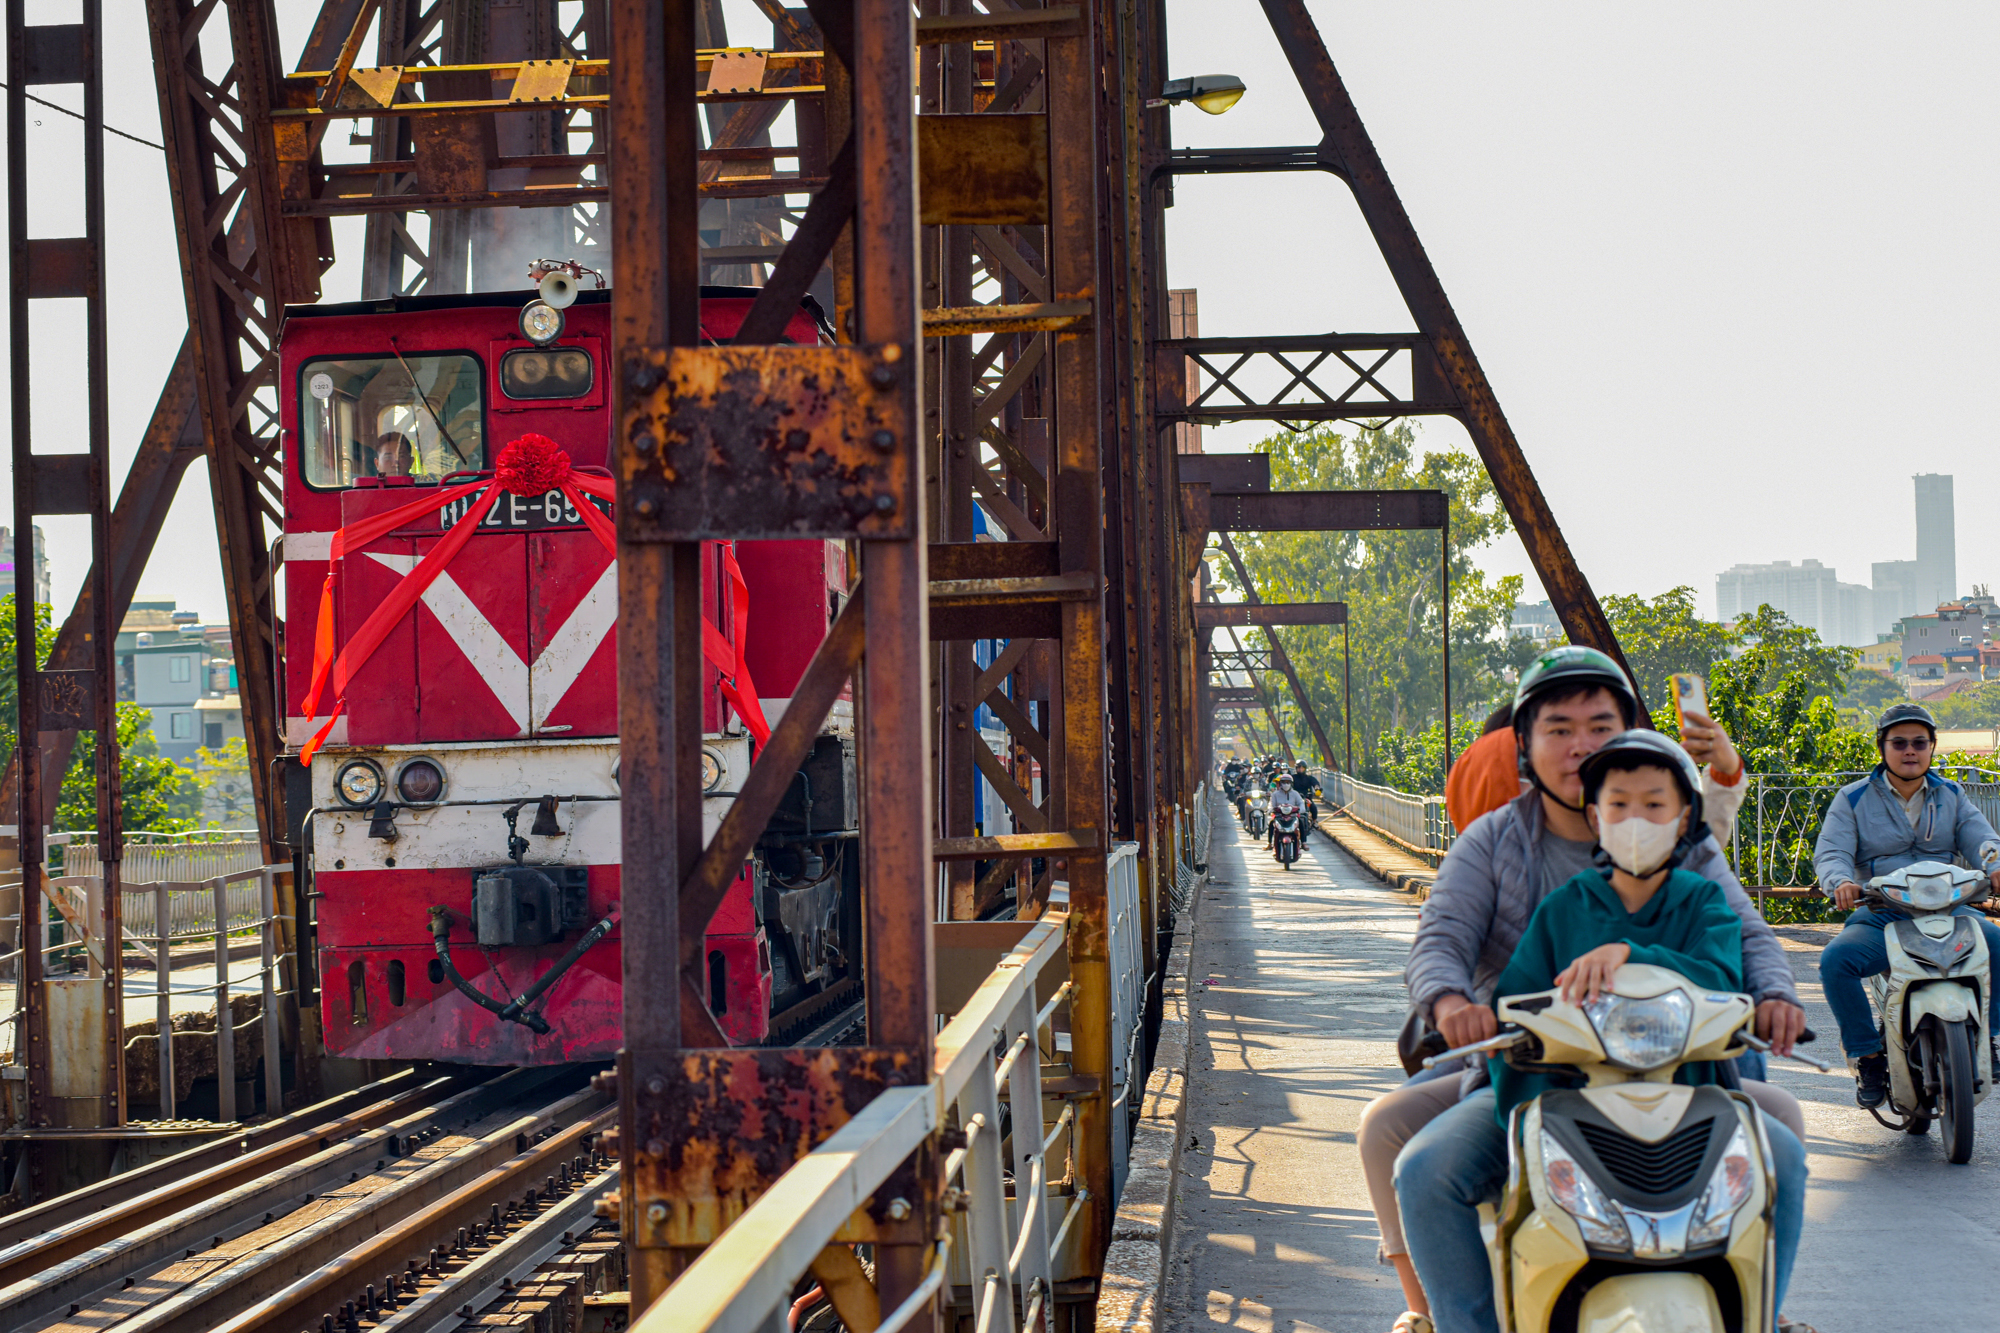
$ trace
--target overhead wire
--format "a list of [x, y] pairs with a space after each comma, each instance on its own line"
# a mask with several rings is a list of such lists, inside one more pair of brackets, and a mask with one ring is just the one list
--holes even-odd
[[[31, 93], [23, 92], [24, 98], [41, 106], [64, 114], [80, 121], [86, 119], [82, 114], [63, 106], [40, 98]], [[106, 124], [102, 126], [105, 132], [163, 152], [165, 145], [144, 139]], [[0, 89], [7, 89], [10, 85], [0, 80]]]

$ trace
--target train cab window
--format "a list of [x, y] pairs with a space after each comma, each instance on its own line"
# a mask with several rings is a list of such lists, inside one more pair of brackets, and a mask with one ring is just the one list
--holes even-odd
[[301, 370], [300, 444], [303, 476], [309, 485], [324, 488], [350, 487], [365, 478], [403, 479], [433, 483], [449, 473], [486, 468], [480, 363], [465, 354], [404, 355], [311, 360]]
[[517, 349], [507, 353], [501, 358], [499, 378], [502, 391], [510, 398], [519, 400], [575, 398], [589, 393], [594, 383], [594, 368], [589, 353], [577, 347]]

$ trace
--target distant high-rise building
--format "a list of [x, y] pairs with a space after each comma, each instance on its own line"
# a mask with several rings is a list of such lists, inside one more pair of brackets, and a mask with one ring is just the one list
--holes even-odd
[[1767, 605], [1785, 613], [1794, 623], [1814, 629], [1826, 644], [1856, 646], [1874, 641], [1872, 590], [1861, 585], [1838, 582], [1835, 571], [1816, 560], [1805, 560], [1794, 566], [1790, 561], [1739, 565], [1717, 576], [1718, 619], [1727, 623]]
[[1919, 474], [1914, 477], [1915, 491], [1917, 591], [1921, 604], [1917, 609], [1927, 611], [1957, 598], [1959, 591], [1956, 579], [1955, 513], [1952, 476], [1940, 474]]
[[1875, 562], [1872, 566], [1873, 609], [1873, 628], [1878, 633], [1888, 632], [1903, 617], [1935, 609], [1936, 602], [1925, 604], [1919, 589], [1918, 562], [1911, 560]]
[[[37, 524], [34, 530], [31, 588], [34, 602], [47, 603], [51, 600], [50, 581], [47, 563], [44, 533]], [[16, 545], [12, 530], [0, 526], [0, 595], [14, 595], [19, 584], [17, 573]]]

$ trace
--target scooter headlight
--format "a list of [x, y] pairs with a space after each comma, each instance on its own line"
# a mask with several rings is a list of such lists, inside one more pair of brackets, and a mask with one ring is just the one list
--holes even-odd
[[1693, 1213], [1687, 1243], [1690, 1248], [1716, 1243], [1728, 1238], [1734, 1213], [1750, 1197], [1753, 1177], [1753, 1164], [1747, 1136], [1739, 1122], [1727, 1147]]
[[1903, 898], [1907, 904], [1922, 910], [1939, 910], [1951, 904], [1957, 895], [1951, 875], [1909, 876]]
[[1628, 1070], [1647, 1071], [1666, 1065], [1680, 1056], [1690, 1033], [1694, 1004], [1685, 992], [1677, 989], [1650, 998], [1638, 999], [1602, 993], [1584, 1008], [1611, 1062]]
[[1601, 1248], [1629, 1251], [1632, 1247], [1629, 1233], [1621, 1213], [1556, 1138], [1543, 1128], [1539, 1134], [1544, 1178], [1553, 1201], [1575, 1220], [1586, 1243]]

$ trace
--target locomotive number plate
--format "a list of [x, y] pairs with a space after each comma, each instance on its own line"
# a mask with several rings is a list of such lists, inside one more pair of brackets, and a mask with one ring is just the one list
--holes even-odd
[[[583, 527], [583, 519], [575, 507], [560, 490], [551, 490], [540, 496], [521, 496], [503, 492], [479, 525], [482, 531], [525, 531]], [[440, 509], [441, 528], [448, 530], [461, 521], [477, 498], [477, 493], [457, 498]], [[585, 500], [607, 516], [611, 513], [610, 504], [586, 495]]]

